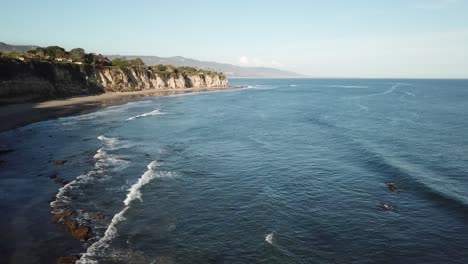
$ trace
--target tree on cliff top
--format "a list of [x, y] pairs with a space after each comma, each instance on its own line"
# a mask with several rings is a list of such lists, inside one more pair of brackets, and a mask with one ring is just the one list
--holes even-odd
[[145, 66], [145, 64], [141, 58], [136, 58], [134, 59], [129, 61], [130, 65], [135, 66]]
[[74, 61], [78, 61], [83, 62], [85, 61], [85, 54], [86, 56], [84, 49], [80, 48], [75, 48], [71, 50], [70, 50], [69, 54]]
[[167, 66], [162, 64], [158, 64], [156, 67], [157, 70], [162, 72], [166, 71], [167, 67]]
[[67, 54], [67, 53], [64, 48], [57, 46], [49, 46], [44, 49], [46, 55], [47, 55], [53, 58], [62, 58], [66, 56]]
[[145, 64], [142, 59], [138, 58], [130, 60], [128, 60], [124, 57], [122, 58], [117, 58], [113, 60], [112, 61], [112, 66], [125, 67], [135, 66], [140, 67], [145, 66]]

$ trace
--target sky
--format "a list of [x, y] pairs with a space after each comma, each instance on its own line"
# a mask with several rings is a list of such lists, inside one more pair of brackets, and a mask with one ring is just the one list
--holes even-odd
[[61, 46], [67, 49], [81, 47], [90, 52], [106, 54], [134, 55], [179, 56], [246, 66], [256, 66], [271, 67], [294, 71], [313, 77], [400, 78], [468, 78], [468, 0], [325, 0], [321, 1], [309, 0], [230, 0], [166, 1], [152, 0], [79, 0], [0, 0], [0, 41], [18, 45]]

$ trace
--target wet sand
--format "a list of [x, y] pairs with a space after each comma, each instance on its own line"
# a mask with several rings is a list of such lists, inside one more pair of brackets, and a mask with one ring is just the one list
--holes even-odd
[[98, 95], [74, 97], [66, 99], [48, 101], [37, 103], [25, 103], [0, 106], [0, 132], [6, 131], [33, 123], [56, 118], [73, 115], [89, 113], [103, 107], [121, 104], [143, 97], [152, 96], [161, 96], [175, 94], [231, 89], [240, 88], [242, 87], [220, 87], [216, 88], [193, 88], [181, 89], [159, 90], [149, 90], [130, 92], [126, 92], [106, 93]]

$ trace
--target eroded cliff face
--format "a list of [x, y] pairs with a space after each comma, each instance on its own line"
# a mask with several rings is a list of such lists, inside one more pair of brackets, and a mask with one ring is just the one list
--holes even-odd
[[200, 74], [163, 73], [157, 71], [151, 67], [135, 67], [119, 68], [113, 67], [111, 68], [105, 68], [96, 70], [95, 77], [95, 82], [101, 85], [105, 92], [126, 91], [136, 91], [154, 89], [173, 89], [196, 88], [213, 88], [226, 87], [228, 86], [227, 79], [223, 76], [214, 74], [210, 75]]
[[221, 88], [228, 87], [227, 79], [222, 74], [200, 74], [196, 73], [190, 74], [160, 72], [152, 67], [128, 67], [124, 68], [114, 67], [95, 68], [89, 65], [63, 64], [57, 64], [45, 62], [34, 62], [26, 63], [6, 61], [0, 61], [0, 101], [9, 102], [13, 100], [26, 101], [43, 100], [81, 95], [86, 95], [110, 92], [126, 92], [148, 90], [162, 90], [194, 88]]

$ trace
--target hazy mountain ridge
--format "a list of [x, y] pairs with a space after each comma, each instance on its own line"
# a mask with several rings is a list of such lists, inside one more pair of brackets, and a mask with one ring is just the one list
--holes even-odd
[[265, 67], [245, 67], [224, 63], [197, 60], [180, 56], [169, 57], [147, 56], [138, 56], [130, 55], [126, 56], [120, 55], [105, 55], [110, 59], [114, 59], [120, 57], [124, 57], [128, 59], [140, 58], [148, 65], [167, 64], [177, 66], [186, 66], [223, 72], [228, 77], [246, 77], [269, 78], [295, 78], [306, 77], [303, 75], [288, 71]]
[[37, 48], [39, 46], [29, 45], [12, 45], [2, 42], [0, 42], [0, 51], [5, 52], [24, 52], [33, 49]]

